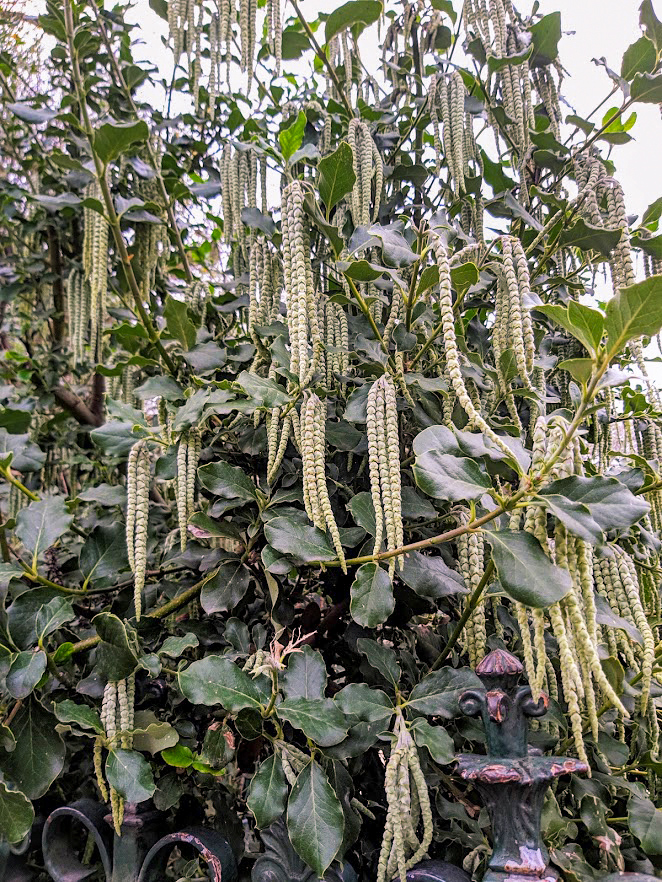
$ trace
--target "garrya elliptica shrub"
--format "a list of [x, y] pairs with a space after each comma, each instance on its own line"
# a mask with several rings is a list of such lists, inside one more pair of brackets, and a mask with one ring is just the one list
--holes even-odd
[[639, 105], [662, 103], [662, 27], [649, 0], [640, 5], [641, 37], [626, 51], [607, 100], [584, 119], [565, 105], [560, 15], [536, 4], [529, 18], [506, 0], [392, 2], [353, 0], [314, 19], [293, 0], [151, 0], [142, 17], [161, 16], [174, 72], [166, 77], [148, 61], [125, 4], [105, 11], [99, 0], [49, 0], [44, 16], [7, 13], [1, 30], [0, 197], [2, 528], [0, 834], [11, 842], [22, 840], [36, 816], [83, 795], [107, 802], [119, 831], [125, 804], [152, 800], [177, 826], [196, 821], [224, 830], [243, 857], [244, 874], [261, 847], [257, 833], [284, 814], [293, 847], [318, 876], [344, 858], [377, 882], [387, 882], [426, 856], [442, 856], [479, 874], [490, 848], [490, 832], [473, 786], [452, 777], [455, 752], [482, 751], [480, 727], [458, 716], [457, 694], [477, 681], [472, 669], [490, 648], [506, 647], [522, 659], [535, 695], [549, 693], [550, 709], [530, 733], [535, 747], [589, 762], [590, 778], [571, 777], [546, 798], [542, 827], [555, 864], [567, 879], [585, 881], [606, 870], [662, 868], [659, 712], [662, 695], [662, 400], [649, 368], [651, 340], [662, 327], [662, 197], [639, 218], [629, 217], [613, 157], [630, 138]]

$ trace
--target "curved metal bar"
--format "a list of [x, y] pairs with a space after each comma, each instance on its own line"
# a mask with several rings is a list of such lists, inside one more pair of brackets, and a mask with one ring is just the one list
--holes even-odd
[[191, 828], [186, 830], [170, 834], [157, 841], [147, 854], [138, 877], [138, 882], [162, 882], [168, 858], [172, 850], [179, 845], [185, 845], [196, 850], [206, 863], [212, 882], [235, 882], [237, 875], [237, 868], [234, 855], [227, 841], [218, 832], [202, 828]]
[[111, 879], [112, 865], [111, 855], [112, 845], [112, 834], [104, 819], [106, 808], [88, 799], [81, 799], [71, 805], [55, 809], [46, 820], [42, 836], [42, 848], [46, 870], [55, 882], [81, 882], [92, 875], [97, 869], [93, 866], [85, 866], [79, 859], [72, 847], [71, 838], [71, 823], [76, 822], [82, 825], [92, 836], [99, 853], [106, 878]]
[[406, 876], [407, 882], [470, 882], [471, 878], [469, 874], [461, 868], [442, 860], [425, 860], [415, 866], [407, 872]]

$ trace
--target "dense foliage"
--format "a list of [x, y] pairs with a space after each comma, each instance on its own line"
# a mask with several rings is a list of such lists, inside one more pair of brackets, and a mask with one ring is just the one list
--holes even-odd
[[[149, 0], [168, 26], [176, 70], [168, 82], [142, 57], [123, 5], [104, 12], [98, 0], [52, 0], [36, 22], [15, 11], [3, 23], [0, 206], [0, 435], [2, 475], [0, 833], [12, 843], [22, 839], [38, 814], [84, 795], [108, 801], [118, 831], [126, 804], [152, 801], [178, 825], [196, 820], [226, 831], [247, 873], [260, 847], [257, 832], [285, 814], [293, 847], [318, 875], [341, 859], [384, 882], [430, 853], [481, 872], [491, 835], [476, 791], [452, 776], [455, 752], [483, 751], [481, 727], [458, 715], [457, 694], [477, 681], [472, 669], [489, 648], [506, 647], [523, 659], [534, 692], [551, 695], [550, 710], [530, 734], [537, 748], [588, 760], [592, 777], [573, 776], [547, 797], [542, 827], [555, 864], [567, 878], [585, 880], [607, 870], [662, 867], [660, 795], [662, 403], [644, 356], [662, 324], [662, 197], [639, 220], [628, 217], [611, 150], [630, 139], [638, 102], [662, 103], [662, 26], [648, 0], [640, 8], [642, 35], [626, 52], [607, 101], [585, 118], [564, 111], [559, 14], [520, 15], [507, 0], [391, 4], [354, 0], [311, 21], [294, 0], [281, 10], [278, 0]], [[381, 67], [370, 71], [359, 55], [380, 35]], [[146, 102], [155, 93], [167, 96], [167, 114]]]

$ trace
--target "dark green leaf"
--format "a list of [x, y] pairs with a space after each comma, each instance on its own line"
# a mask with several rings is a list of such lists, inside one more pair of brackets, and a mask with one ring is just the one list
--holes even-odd
[[607, 302], [605, 323], [610, 353], [613, 355], [620, 351], [629, 340], [643, 335], [652, 336], [656, 335], [662, 326], [662, 275], [655, 275], [626, 288], [621, 289]]
[[43, 640], [58, 629], [64, 624], [76, 618], [70, 600], [64, 597], [55, 597], [39, 609], [35, 618], [35, 631], [38, 641]]
[[382, 13], [383, 9], [382, 3], [377, 0], [350, 0], [341, 6], [333, 10], [327, 19], [325, 29], [325, 39], [327, 43], [337, 34], [356, 25], [360, 25], [360, 30], [376, 21]]
[[34, 821], [34, 811], [32, 805], [23, 793], [15, 790], [9, 790], [4, 782], [0, 782], [0, 835], [10, 844], [19, 843], [28, 835]]
[[248, 396], [255, 400], [256, 407], [262, 407], [271, 409], [275, 407], [282, 407], [288, 404], [290, 400], [283, 387], [271, 379], [261, 377], [253, 373], [246, 371], [242, 371], [237, 378], [237, 382]]
[[477, 499], [492, 487], [490, 479], [482, 467], [472, 459], [441, 453], [435, 449], [430, 449], [417, 456], [412, 470], [417, 486], [428, 495], [434, 498], [453, 502]]
[[545, 16], [529, 28], [533, 44], [533, 54], [531, 62], [531, 66], [545, 66], [554, 62], [558, 55], [558, 46], [561, 36], [561, 16], [559, 12], [553, 12]]
[[257, 489], [251, 480], [240, 467], [235, 467], [223, 461], [214, 463], [210, 463], [198, 469], [198, 480], [203, 487], [215, 496], [225, 499], [237, 499], [243, 502], [253, 502], [257, 497]]
[[123, 679], [132, 674], [138, 663], [139, 648], [136, 632], [130, 625], [113, 614], [104, 612], [95, 616], [92, 622], [96, 629], [101, 641], [97, 651], [97, 662], [100, 673], [108, 679]]
[[395, 606], [392, 584], [388, 572], [376, 563], [368, 563], [362, 565], [357, 571], [351, 589], [350, 611], [353, 619], [360, 625], [364, 627], [373, 628], [382, 623], [391, 615]]
[[593, 519], [587, 506], [581, 503], [570, 500], [565, 496], [555, 493], [548, 488], [540, 492], [540, 497], [551, 512], [574, 535], [592, 544], [601, 544], [604, 538], [600, 525]]
[[96, 154], [103, 163], [107, 164], [118, 158], [137, 142], [145, 142], [149, 136], [149, 130], [147, 125], [143, 120], [125, 123], [103, 123], [96, 130], [94, 140], [94, 150]]
[[12, 697], [22, 700], [29, 696], [41, 678], [46, 668], [46, 654], [39, 649], [35, 652], [28, 650], [19, 653], [13, 660], [9, 671], [6, 677], [6, 687]]
[[324, 697], [327, 680], [327, 671], [322, 654], [305, 644], [300, 651], [290, 655], [287, 667], [279, 679], [281, 689], [285, 698], [289, 700], [298, 698], [315, 699], [320, 699]]
[[361, 527], [369, 534], [374, 536], [376, 532], [376, 524], [374, 508], [371, 492], [364, 491], [353, 496], [348, 502], [347, 507], [351, 513], [355, 523]]
[[187, 649], [196, 647], [200, 644], [198, 638], [193, 633], [188, 633], [181, 637], [171, 636], [166, 638], [159, 651], [159, 654], [168, 656], [174, 658], [179, 658]]
[[365, 655], [367, 660], [370, 665], [381, 673], [383, 677], [395, 687], [399, 682], [401, 675], [401, 670], [394, 651], [390, 648], [383, 645], [374, 640], [366, 638], [359, 638], [357, 641], [357, 647], [358, 651]]
[[594, 226], [580, 217], [571, 228], [563, 231], [559, 238], [560, 245], [573, 246], [585, 251], [596, 251], [608, 258], [619, 241], [621, 236], [621, 230], [617, 229], [613, 230]]
[[333, 207], [352, 191], [356, 178], [353, 168], [352, 152], [348, 143], [342, 141], [338, 148], [331, 154], [320, 161], [319, 166], [319, 192], [327, 210], [327, 221]]
[[209, 615], [219, 612], [233, 610], [243, 598], [249, 586], [252, 577], [250, 571], [241, 561], [237, 560], [229, 563], [221, 564], [216, 574], [204, 584], [200, 596], [200, 603], [204, 611]]
[[344, 715], [331, 699], [318, 699], [296, 698], [283, 701], [277, 708], [278, 717], [287, 721], [294, 727], [303, 731], [306, 736], [322, 747], [327, 747], [338, 743], [346, 737], [348, 728]]
[[164, 376], [152, 376], [134, 390], [134, 394], [142, 400], [158, 397], [163, 398], [167, 401], [176, 401], [184, 398], [184, 391], [178, 383], [170, 377]]
[[199, 661], [194, 662], [187, 668], [178, 674], [179, 689], [191, 703], [212, 706], [220, 703], [227, 711], [236, 712], [244, 708], [251, 708], [259, 710], [268, 703], [270, 692], [268, 681], [262, 676], [253, 678], [244, 672], [233, 661], [216, 655], [209, 655]]
[[99, 734], [105, 734], [99, 717], [96, 711], [86, 705], [79, 704], [69, 699], [63, 701], [54, 703], [53, 707], [55, 715], [60, 722], [65, 723], [74, 723], [79, 727], [83, 729], [90, 729]]
[[105, 769], [108, 782], [128, 803], [140, 803], [150, 799], [156, 789], [151, 768], [149, 763], [144, 756], [136, 751], [119, 748], [114, 748], [108, 755]]
[[416, 745], [420, 748], [427, 748], [434, 762], [440, 765], [445, 765], [454, 761], [455, 757], [454, 741], [443, 726], [432, 726], [422, 718], [417, 718], [411, 729]]
[[458, 699], [460, 694], [468, 689], [480, 687], [480, 681], [475, 673], [468, 668], [455, 669], [450, 667], [445, 667], [429, 674], [415, 686], [410, 695], [408, 705], [416, 712], [428, 715], [440, 716], [444, 719], [451, 719], [459, 714]]
[[657, 17], [653, 8], [652, 0], [643, 0], [640, 6], [640, 24], [643, 28], [646, 36], [653, 42], [658, 52], [662, 52], [662, 23]]
[[292, 846], [306, 864], [321, 878], [336, 856], [343, 840], [344, 826], [344, 817], [341, 804], [322, 769], [315, 761], [311, 761], [299, 775], [289, 798], [287, 812], [287, 827]]
[[279, 141], [283, 157], [288, 161], [292, 156], [301, 146], [307, 121], [306, 114], [300, 111], [294, 123], [286, 129], [279, 133]]
[[13, 752], [6, 754], [0, 753], [0, 766], [6, 779], [12, 782], [30, 799], [35, 799], [44, 795], [63, 769], [65, 754], [64, 744], [55, 729], [55, 718], [49, 713], [32, 697], [22, 705], [12, 721], [10, 727], [16, 741], [16, 746]]
[[196, 339], [196, 332], [195, 327], [188, 314], [188, 309], [185, 302], [177, 300], [171, 296], [168, 298], [163, 312], [168, 332], [173, 338], [179, 341], [185, 350], [189, 350], [195, 345]]
[[261, 829], [267, 827], [281, 816], [285, 812], [288, 787], [281, 760], [276, 754], [272, 754], [258, 768], [252, 778], [247, 799], [248, 808], [254, 815], [257, 827]]
[[502, 589], [514, 600], [533, 608], [544, 608], [558, 601], [572, 589], [572, 581], [568, 571], [553, 564], [543, 550], [538, 540], [529, 533], [501, 530], [496, 532], [486, 531], [485, 537], [492, 547], [492, 556]]
[[31, 441], [29, 434], [11, 434], [3, 426], [0, 430], [0, 458], [4, 458], [11, 453], [11, 468], [22, 473], [39, 471], [45, 463], [46, 455], [36, 444]]
[[295, 521], [289, 517], [278, 517], [269, 521], [265, 526], [265, 536], [270, 545], [281, 553], [290, 555], [297, 560], [303, 562], [336, 560], [337, 556], [325, 533], [315, 527], [304, 525]]
[[631, 99], [636, 102], [658, 104], [662, 103], [662, 74], [655, 75], [648, 73], [638, 73], [633, 77], [630, 93]]
[[650, 73], [654, 70], [657, 59], [657, 55], [655, 47], [652, 41], [645, 36], [642, 36], [627, 48], [622, 58], [621, 71], [621, 76], [627, 80], [631, 80], [638, 73]]
[[126, 530], [121, 524], [115, 524], [107, 527], [101, 526], [95, 528], [83, 545], [80, 555], [80, 568], [87, 583], [91, 582], [98, 586], [115, 584], [120, 573], [128, 569], [128, 558], [126, 544]]
[[418, 552], [411, 552], [404, 556], [404, 566], [402, 570], [396, 570], [402, 581], [419, 595], [433, 599], [459, 593], [466, 593], [467, 589], [461, 575], [448, 567], [440, 556], [432, 556]]
[[604, 532], [613, 529], [627, 529], [640, 520], [649, 510], [649, 505], [642, 496], [636, 496], [623, 484], [615, 478], [600, 476], [589, 478], [570, 476], [553, 482], [541, 492], [540, 496], [559, 495], [564, 497], [571, 503], [580, 503], [588, 509], [591, 517]]
[[36, 502], [32, 502], [18, 513], [15, 532], [27, 551], [31, 553], [34, 563], [45, 550], [51, 546], [68, 530], [73, 517], [68, 513], [63, 497], [48, 497]]
[[662, 854], [662, 809], [656, 808], [651, 800], [633, 795], [628, 802], [627, 809], [628, 825], [631, 832], [639, 841], [645, 853], [651, 855], [657, 855]]
[[392, 701], [382, 690], [372, 688], [364, 683], [351, 683], [339, 691], [334, 698], [335, 702], [345, 715], [353, 715], [366, 722], [375, 722], [379, 720], [385, 720], [384, 728], [387, 728], [386, 722], [395, 712]]

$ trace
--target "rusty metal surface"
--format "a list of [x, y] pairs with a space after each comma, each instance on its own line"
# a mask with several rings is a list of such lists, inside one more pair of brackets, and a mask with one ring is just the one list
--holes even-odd
[[214, 882], [234, 882], [237, 876], [236, 860], [225, 838], [218, 832], [202, 828], [193, 828], [166, 835], [157, 841], [147, 854], [138, 877], [138, 882], [162, 882], [164, 869], [170, 854], [174, 848], [183, 846], [193, 849], [205, 862], [210, 879]]

